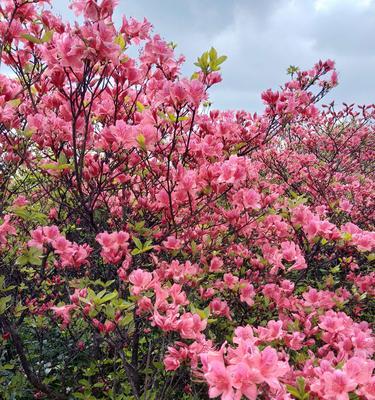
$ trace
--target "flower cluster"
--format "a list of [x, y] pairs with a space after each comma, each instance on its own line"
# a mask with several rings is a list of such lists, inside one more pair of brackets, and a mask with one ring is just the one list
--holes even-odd
[[[73, 25], [65, 22], [49, 9], [49, 1], [2, 1], [0, 5], [0, 61], [15, 73], [11, 76], [0, 75], [0, 361], [0, 398], [29, 396], [61, 399], [72, 398], [196, 399], [353, 400], [375, 399], [374, 360], [375, 340], [371, 327], [374, 321], [375, 183], [373, 169], [375, 142], [375, 106], [321, 105], [316, 104], [338, 83], [333, 60], [320, 61], [304, 72], [294, 67], [289, 80], [276, 91], [269, 89], [260, 94], [265, 106], [261, 113], [215, 110], [210, 106], [209, 89], [221, 81], [221, 65], [227, 59], [212, 48], [199, 57], [189, 78], [180, 73], [185, 57], [175, 55], [174, 46], [153, 32], [150, 22], [124, 17], [117, 24], [114, 12], [118, 0], [73, 0], [70, 7], [79, 18]], [[20, 374], [20, 360], [25, 374]]]

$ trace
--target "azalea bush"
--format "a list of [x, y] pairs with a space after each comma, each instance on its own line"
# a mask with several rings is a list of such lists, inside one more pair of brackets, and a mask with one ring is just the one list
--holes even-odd
[[210, 105], [208, 89], [221, 81], [220, 69], [226, 58], [212, 48], [199, 57], [190, 77], [183, 77], [180, 71], [185, 57], [175, 55], [175, 46], [154, 33], [149, 21], [123, 17], [119, 24], [112, 22], [115, 0], [75, 0], [70, 4], [80, 21], [70, 24], [55, 15], [46, 0], [0, 0], [1, 66], [4, 70], [0, 82], [0, 334], [0, 397], [4, 399], [186, 399], [271, 399], [324, 400], [375, 399], [374, 355], [375, 341], [370, 325], [374, 322], [375, 254], [374, 211], [375, 106], [317, 104], [338, 82], [333, 60], [321, 61], [305, 72], [290, 66], [288, 81], [277, 90], [265, 90], [261, 95], [265, 107], [262, 113], [213, 110]]

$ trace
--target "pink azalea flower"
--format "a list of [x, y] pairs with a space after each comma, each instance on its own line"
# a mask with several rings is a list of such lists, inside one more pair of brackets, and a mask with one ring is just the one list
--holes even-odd
[[223, 359], [218, 357], [218, 359], [210, 360], [208, 362], [207, 372], [204, 375], [207, 382], [209, 386], [209, 397], [213, 398], [221, 396], [221, 400], [234, 400], [234, 395], [233, 382], [231, 376], [229, 372], [225, 366]]
[[57, 317], [61, 318], [63, 327], [67, 327], [69, 324], [71, 320], [71, 313], [77, 306], [74, 304], [70, 304], [62, 306], [57, 307], [57, 306], [50, 307], [50, 309], [54, 312]]
[[129, 276], [129, 282], [133, 284], [133, 286], [131, 289], [133, 295], [139, 295], [140, 291], [147, 290], [152, 280], [152, 274], [149, 272], [143, 270], [139, 268], [133, 271], [132, 271], [130, 275]]

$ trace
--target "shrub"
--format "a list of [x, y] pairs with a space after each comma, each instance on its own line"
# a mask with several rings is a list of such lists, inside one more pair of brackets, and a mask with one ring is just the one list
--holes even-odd
[[[0, 7], [1, 61], [14, 72], [0, 77], [0, 327], [2, 334], [0, 353], [0, 392], [3, 399], [202, 399], [206, 398], [237, 399], [375, 399], [373, 322], [374, 292], [374, 163], [374, 106], [345, 105], [338, 111], [333, 104], [319, 108], [315, 105], [338, 83], [333, 61], [320, 61], [308, 72], [289, 67], [290, 80], [277, 91], [268, 90], [261, 94], [265, 105], [263, 114], [209, 109], [208, 88], [220, 82], [220, 66], [226, 60], [212, 48], [197, 59], [197, 70], [189, 79], [179, 74], [184, 58], [175, 56], [173, 45], [152, 34], [150, 22], [123, 18], [120, 28], [111, 21], [116, 0], [74, 1], [71, 6], [83, 21], [70, 26], [51, 12], [42, 0], [3, 0]], [[139, 57], [131, 58], [129, 48], [139, 49]]]

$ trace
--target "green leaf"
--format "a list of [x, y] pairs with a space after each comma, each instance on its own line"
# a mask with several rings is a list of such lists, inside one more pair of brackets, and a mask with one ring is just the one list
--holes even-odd
[[203, 320], [208, 319], [208, 318], [210, 315], [210, 309], [208, 305], [203, 311], [195, 306], [193, 305], [195, 304], [191, 304], [190, 308], [192, 313], [195, 314], [199, 315], [199, 317]]
[[67, 160], [65, 153], [62, 150], [59, 155], [58, 162], [60, 164], [66, 164], [68, 163]]
[[124, 318], [123, 317], [120, 321], [120, 325], [123, 326], [129, 325], [133, 320], [133, 314], [131, 313], [127, 313]]
[[197, 245], [195, 241], [193, 239], [191, 242], [191, 247], [192, 253], [194, 256], [197, 252]]
[[4, 313], [7, 308], [7, 304], [11, 301], [12, 297], [10, 295], [5, 297], [0, 298], [0, 315]]
[[216, 60], [216, 65], [219, 65], [226, 61], [228, 57], [225, 55], [221, 56]]
[[31, 138], [33, 133], [34, 132], [30, 129], [26, 128], [27, 129], [21, 130], [16, 131], [21, 135], [27, 138]]
[[145, 109], [145, 107], [141, 102], [137, 101], [136, 104], [137, 109], [139, 112], [143, 112]]
[[208, 51], [203, 53], [201, 57], [198, 57], [197, 61], [194, 65], [199, 66], [203, 73], [207, 74], [214, 71], [219, 71], [220, 69], [220, 64], [222, 64], [227, 58], [227, 56], [223, 55], [222, 56], [218, 56], [217, 50], [213, 47]]
[[41, 40], [44, 43], [50, 42], [53, 36], [53, 30], [47, 30], [44, 34]]
[[105, 290], [100, 291], [98, 294], [97, 292], [97, 296], [96, 294], [97, 298], [101, 298], [108, 292]]
[[42, 169], [49, 170], [60, 170], [69, 169], [73, 169], [73, 166], [70, 164], [66, 163], [62, 164], [58, 163], [59, 164], [51, 163], [49, 163], [40, 165], [41, 170]]
[[74, 397], [74, 398], [78, 399], [87, 400], [87, 396], [84, 394], [79, 392], [75, 392], [73, 393]]
[[106, 282], [102, 282], [99, 278], [98, 280], [95, 280], [94, 283], [96, 285], [98, 285], [104, 288], [107, 288], [112, 285], [115, 281], [116, 280], [111, 280]]
[[6, 102], [13, 107], [18, 107], [21, 103], [21, 99], [17, 98], [15, 99], [13, 99]]
[[22, 305], [22, 303], [18, 303], [14, 309], [14, 315], [17, 317], [21, 316], [21, 313], [29, 307], [27, 307]]
[[108, 294], [101, 298], [97, 301], [98, 304], [102, 304], [106, 302], [108, 302], [118, 297], [118, 292], [116, 291], [113, 292]]
[[300, 393], [304, 393], [305, 391], [305, 381], [303, 377], [298, 377], [296, 381], [297, 381], [297, 386], [298, 390]]
[[335, 273], [341, 272], [340, 271], [341, 267], [340, 264], [330, 269], [330, 272], [334, 274]]
[[345, 241], [350, 241], [352, 239], [352, 235], [348, 232], [344, 232], [342, 235], [342, 239]]
[[294, 387], [290, 385], [286, 385], [287, 391], [293, 396], [297, 399], [300, 399], [299, 391]]
[[32, 35], [28, 34], [22, 34], [21, 37], [35, 44], [42, 44], [43, 42], [43, 40]]
[[42, 250], [39, 249], [35, 247], [31, 247], [28, 251], [28, 253], [29, 263], [32, 265], [41, 265], [42, 263], [41, 256], [42, 258]]
[[16, 260], [16, 265], [18, 265], [22, 267], [23, 266], [27, 264], [29, 260], [28, 256], [26, 255], [23, 255], [19, 256]]
[[208, 52], [204, 52], [202, 56], [201, 57], [202, 64], [207, 67], [209, 64], [209, 54]]
[[40, 257], [36, 256], [29, 256], [29, 262], [31, 265], [40, 266], [42, 263], [42, 261]]
[[145, 221], [139, 221], [141, 222], [137, 222], [134, 226], [134, 228], [137, 232], [142, 230], [143, 227], [144, 229]]
[[119, 34], [115, 39], [115, 44], [117, 44], [123, 52], [125, 50], [126, 46], [126, 42], [123, 35], [121, 34]]
[[4, 370], [11, 370], [15, 367], [14, 366], [13, 364], [5, 364], [1, 366], [1, 369]]
[[286, 385], [287, 390], [295, 399], [300, 400], [309, 400], [309, 394], [305, 391], [306, 386], [305, 381], [303, 377], [299, 377], [298, 376], [296, 384], [297, 383], [296, 387], [294, 387], [290, 385]]
[[58, 168], [58, 164], [52, 163], [48, 163], [40, 165], [41, 170], [42, 169], [44, 169], [48, 170], [46, 169], [57, 170]]
[[16, 259], [16, 264], [21, 266], [21, 267], [26, 265], [27, 264], [35, 265], [38, 266], [42, 264], [41, 255], [42, 257], [42, 252], [39, 248], [31, 247], [23, 252], [23, 254]]
[[296, 66], [290, 65], [287, 70], [287, 74], [292, 76], [299, 71], [299, 68]]
[[140, 148], [145, 151], [146, 149], [146, 141], [144, 135], [141, 133], [137, 135], [136, 140]]
[[133, 239], [133, 241], [138, 249], [140, 250], [144, 249], [143, 248], [142, 242], [136, 237], [131, 238]]
[[105, 314], [108, 319], [113, 320], [115, 319], [115, 309], [111, 304], [107, 304], [105, 310]]
[[211, 60], [216, 60], [217, 58], [217, 52], [215, 48], [213, 47], [212, 46], [209, 52], [209, 55]]

